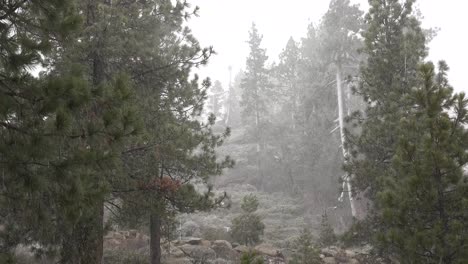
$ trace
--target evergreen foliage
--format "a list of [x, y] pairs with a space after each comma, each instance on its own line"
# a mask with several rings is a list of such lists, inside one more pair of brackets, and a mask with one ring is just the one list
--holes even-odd
[[402, 263], [422, 262], [427, 263], [464, 263], [468, 261], [466, 237], [468, 237], [468, 179], [464, 174], [464, 168], [468, 161], [466, 140], [468, 136], [466, 125], [468, 118], [467, 106], [468, 102], [464, 93], [454, 94], [446, 77], [448, 68], [445, 62], [440, 62], [437, 73], [432, 63], [426, 63], [421, 66], [419, 72], [419, 84], [408, 93], [408, 100], [413, 104], [413, 111], [400, 119], [398, 128], [399, 136], [395, 154], [391, 166], [398, 177], [386, 179], [383, 190], [378, 193], [378, 199], [386, 229], [380, 233], [380, 238], [388, 251], [397, 255]]
[[364, 34], [365, 40], [364, 52], [368, 60], [361, 70], [360, 81], [356, 91], [362, 96], [367, 105], [365, 113], [354, 113], [353, 123], [360, 128], [359, 134], [349, 134], [348, 143], [352, 156], [344, 168], [355, 177], [354, 182], [360, 191], [365, 191], [373, 206], [368, 218], [367, 229], [377, 231], [379, 239], [372, 241], [386, 257], [396, 258], [402, 263], [466, 263], [466, 211], [467, 183], [463, 168], [466, 163], [465, 129], [466, 101], [463, 93], [454, 95], [446, 77], [447, 65], [443, 62], [439, 63], [439, 70], [437, 74], [432, 63], [422, 63], [426, 53], [426, 38], [412, 9], [414, 1], [381, 0], [371, 2], [371, 7], [366, 17], [368, 28]]
[[314, 239], [309, 229], [305, 228], [301, 233], [299, 237], [293, 242], [293, 253], [291, 257], [290, 263], [295, 264], [316, 264], [321, 263], [320, 252], [316, 247], [314, 243]]
[[258, 208], [259, 204], [258, 200], [256, 196], [252, 194], [251, 194], [243, 197], [241, 207], [242, 210], [247, 213], [251, 213], [255, 212]]
[[321, 220], [320, 227], [318, 243], [321, 245], [319, 246], [325, 247], [330, 246], [337, 242], [337, 238], [333, 229], [329, 221], [328, 214], [324, 213]]
[[264, 263], [263, 258], [260, 256], [254, 251], [250, 251], [243, 253], [240, 259], [240, 263], [243, 264], [260, 264]]
[[[56, 58], [63, 55], [63, 46], [76, 40], [75, 33], [79, 31], [81, 19], [72, 1], [9, 1], [0, 7], [1, 22], [0, 53], [0, 90], [1, 94], [0, 121], [0, 151], [2, 182], [0, 205], [2, 209], [0, 221], [5, 228], [0, 233], [0, 254], [9, 254], [17, 244], [28, 245], [38, 255], [59, 255], [61, 262], [74, 263], [82, 261], [93, 264], [96, 256], [84, 249], [93, 242], [83, 238], [71, 247], [66, 245], [71, 235], [77, 236], [79, 223], [94, 215], [96, 207], [109, 190], [108, 178], [118, 167], [118, 159], [123, 139], [138, 132], [134, 122], [134, 111], [128, 78], [123, 75], [116, 76], [100, 86], [93, 86], [79, 64], [69, 64], [69, 68], [58, 74], [55, 70], [58, 64]], [[43, 66], [50, 69], [36, 77], [30, 73], [35, 66]], [[96, 112], [96, 105], [103, 106]]]
[[255, 24], [253, 23], [250, 30], [248, 43], [250, 48], [250, 52], [246, 62], [246, 69], [244, 78], [243, 78], [241, 86], [243, 90], [241, 105], [243, 107], [242, 111], [245, 122], [255, 124], [256, 130], [260, 130], [264, 121], [262, 118], [268, 111], [267, 107], [268, 105], [268, 92], [270, 88], [268, 84], [268, 74], [265, 63], [268, 58], [266, 55], [266, 50], [261, 47], [262, 36], [260, 34]]
[[360, 126], [360, 133], [355, 136], [350, 134], [347, 143], [352, 155], [350, 161], [346, 166], [346, 170], [352, 175], [355, 186], [359, 190], [364, 191], [371, 200], [375, 200], [375, 194], [382, 188], [378, 178], [395, 177], [394, 171], [390, 168], [391, 160], [394, 154], [398, 136], [395, 127], [404, 113], [409, 112], [412, 106], [406, 99], [409, 92], [417, 83], [417, 69], [422, 60], [426, 56], [425, 37], [417, 19], [413, 14], [412, 8], [414, 1], [406, 1], [403, 5], [397, 0], [380, 0], [371, 2], [371, 7], [365, 18], [368, 28], [364, 33], [365, 41], [363, 52], [368, 58], [360, 70], [360, 80], [356, 91], [364, 99], [366, 106], [364, 113], [355, 112], [353, 116], [353, 123]]
[[222, 117], [222, 107], [224, 103], [224, 90], [220, 81], [215, 81], [212, 87], [211, 88], [211, 94], [208, 98], [208, 108], [214, 116], [218, 119]]
[[231, 235], [234, 240], [242, 244], [250, 246], [257, 244], [260, 240], [264, 230], [265, 226], [262, 222], [260, 216], [255, 213], [257, 209], [258, 205], [258, 201], [256, 197], [252, 195], [248, 195], [243, 198], [241, 206], [243, 213], [239, 216], [233, 219], [232, 224], [232, 228]]

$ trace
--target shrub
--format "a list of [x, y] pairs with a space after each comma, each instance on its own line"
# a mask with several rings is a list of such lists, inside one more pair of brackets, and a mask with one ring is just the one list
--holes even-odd
[[251, 213], [255, 212], [258, 208], [259, 204], [258, 200], [256, 196], [252, 194], [250, 194], [245, 196], [244, 196], [242, 200], [241, 207], [242, 210], [247, 213]]
[[258, 201], [256, 197], [257, 196], [249, 195], [244, 197], [241, 206], [243, 213], [239, 216], [233, 219], [232, 224], [232, 229], [231, 233], [232, 237], [235, 241], [245, 245], [253, 245], [259, 242], [264, 230], [265, 226], [261, 220], [260, 216], [254, 213], [258, 207]]
[[208, 228], [203, 229], [202, 234], [202, 238], [212, 241], [217, 240], [221, 240], [232, 241], [232, 238], [230, 233], [228, 232], [223, 228], [208, 227]]
[[243, 253], [240, 260], [240, 264], [262, 264], [264, 263], [263, 258], [254, 251], [250, 251]]
[[304, 229], [300, 236], [293, 242], [293, 249], [292, 247], [293, 252], [290, 263], [293, 264], [317, 264], [322, 262], [319, 255], [319, 251], [314, 245], [313, 241], [313, 237], [309, 229]]
[[103, 263], [106, 264], [148, 264], [149, 262], [149, 256], [145, 254], [142, 254], [137, 252], [121, 250], [106, 250], [104, 253]]
[[373, 232], [375, 232], [374, 223], [372, 223], [371, 219], [364, 219], [366, 220], [358, 221], [354, 222], [349, 229], [340, 236], [340, 240], [344, 245], [346, 247], [359, 246], [373, 242]]
[[182, 226], [180, 231], [182, 235], [182, 236], [189, 237], [198, 237], [201, 235], [200, 230], [200, 226], [196, 223], [193, 221], [189, 220], [189, 221], [184, 222]]
[[332, 245], [337, 242], [337, 238], [331, 225], [329, 221], [328, 217], [326, 213], [325, 212], [322, 216], [321, 224], [320, 228], [319, 239], [320, 246], [326, 247]]

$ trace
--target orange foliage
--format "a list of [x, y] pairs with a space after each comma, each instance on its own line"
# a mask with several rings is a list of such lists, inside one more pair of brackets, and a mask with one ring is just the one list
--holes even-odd
[[175, 180], [168, 176], [164, 176], [161, 178], [157, 178], [144, 182], [140, 182], [139, 187], [139, 189], [146, 190], [153, 190], [162, 192], [167, 193], [173, 193], [177, 191], [181, 186], [182, 185], [180, 180]]

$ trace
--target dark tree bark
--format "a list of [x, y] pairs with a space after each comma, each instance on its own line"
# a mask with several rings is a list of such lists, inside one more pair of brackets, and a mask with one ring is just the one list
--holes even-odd
[[150, 259], [151, 259], [150, 263], [153, 264], [160, 264], [161, 262], [161, 250], [160, 246], [161, 232], [161, 221], [160, 216], [155, 213], [151, 213], [150, 220]]

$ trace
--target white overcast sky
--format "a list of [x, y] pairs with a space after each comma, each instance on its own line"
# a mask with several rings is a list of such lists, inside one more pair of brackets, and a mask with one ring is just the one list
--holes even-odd
[[[228, 67], [231, 65], [233, 69], [233, 75], [245, 67], [245, 60], [249, 51], [247, 43], [250, 26], [254, 21], [263, 37], [263, 47], [267, 49], [267, 53], [270, 62], [277, 61], [278, 55], [286, 44], [291, 35], [297, 41], [306, 35], [307, 27], [311, 22], [317, 24], [328, 8], [329, 0], [189, 0], [192, 6], [200, 6], [199, 17], [192, 18], [188, 25], [203, 46], [213, 46], [217, 54], [210, 60], [209, 64], [198, 71], [202, 78], [209, 77], [213, 80], [221, 80], [226, 90], [229, 79]], [[465, 79], [468, 74], [468, 68], [466, 64], [468, 60], [467, 34], [468, 18], [466, 11], [468, 7], [468, 1], [462, 0], [419, 0], [417, 4], [424, 17], [423, 27], [440, 27], [439, 35], [431, 42], [429, 59], [435, 61], [445, 59], [450, 66], [449, 78], [456, 91], [468, 91], [468, 83]], [[360, 4], [362, 10], [367, 11], [367, 0], [351, 0], [351, 2]]]

